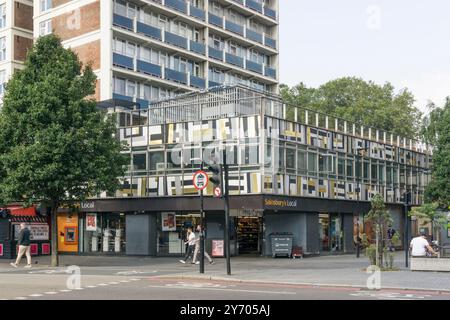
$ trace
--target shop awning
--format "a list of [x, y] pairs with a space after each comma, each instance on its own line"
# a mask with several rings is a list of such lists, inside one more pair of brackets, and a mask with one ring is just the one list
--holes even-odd
[[11, 220], [12, 223], [23, 223], [21, 222], [28, 223], [48, 223], [47, 218], [38, 216], [31, 217], [27, 216], [12, 216], [10, 220]]
[[36, 210], [37, 209], [33, 206], [26, 208], [23, 207], [19, 205], [15, 206], [7, 206], [7, 209], [9, 209], [10, 213], [11, 216], [18, 217], [33, 217], [37, 216]]

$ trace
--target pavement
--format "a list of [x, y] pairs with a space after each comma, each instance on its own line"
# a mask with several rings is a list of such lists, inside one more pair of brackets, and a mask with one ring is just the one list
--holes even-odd
[[[225, 259], [216, 259], [216, 263], [212, 266], [205, 260], [205, 274], [199, 274], [199, 265], [185, 264], [178, 263], [178, 258], [157, 257], [99, 256], [81, 256], [61, 255], [60, 260], [61, 266], [79, 265], [84, 276], [98, 277], [143, 276], [160, 279], [219, 281], [225, 281], [229, 283], [296, 285], [311, 286], [359, 288], [363, 289], [376, 284], [378, 280], [372, 273], [366, 273], [365, 269], [369, 266], [368, 259], [363, 255], [358, 259], [353, 255], [336, 255], [313, 257], [301, 259], [276, 258], [249, 256], [231, 257], [231, 276], [226, 275], [226, 268]], [[400, 270], [380, 273], [379, 284], [381, 289], [417, 290], [450, 293], [450, 274], [443, 272], [412, 272], [404, 266], [404, 252], [396, 252], [395, 266]], [[21, 269], [14, 269], [9, 264], [10, 260], [0, 260], [0, 285], [3, 281], [1, 275], [26, 273], [30, 275], [37, 274], [52, 274], [65, 271], [49, 267], [50, 261], [49, 257], [37, 257], [34, 262], [32, 270]]]

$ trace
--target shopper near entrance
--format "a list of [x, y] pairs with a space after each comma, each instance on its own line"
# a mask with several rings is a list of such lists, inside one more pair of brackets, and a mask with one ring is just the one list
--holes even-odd
[[425, 257], [427, 256], [427, 252], [433, 255], [437, 255], [437, 253], [433, 250], [428, 241], [426, 237], [426, 233], [422, 231], [421, 233], [420, 231], [420, 236], [413, 238], [410, 244], [411, 253], [412, 257]]
[[182, 263], [185, 264], [189, 258], [190, 257], [193, 255], [195, 249], [196, 239], [195, 233], [194, 233], [192, 228], [190, 227], [189, 226], [187, 233], [187, 240], [184, 244], [188, 244], [187, 250], [185, 256], [183, 260], [178, 260]]
[[396, 232], [396, 230], [391, 226], [390, 225], [387, 231], [387, 235], [388, 245], [389, 251], [393, 252], [394, 250], [393, 240], [392, 240]]
[[25, 223], [21, 223], [20, 226], [20, 231], [18, 239], [19, 249], [18, 255], [16, 261], [10, 265], [16, 268], [17, 268], [20, 263], [21, 260], [23, 255], [26, 254], [27, 262], [27, 266], [26, 264], [25, 268], [31, 268], [31, 264], [30, 243], [30, 230], [27, 228]]
[[[195, 247], [193, 259], [193, 264], [200, 264], [200, 261], [197, 261], [198, 254], [200, 253], [200, 243], [201, 237], [200, 239], [200, 234], [202, 231], [202, 226], [200, 225], [198, 225], [196, 229], [197, 233], [196, 239], [195, 242]], [[205, 256], [208, 260], [210, 264], [214, 264], [215, 263], [208, 253], [206, 251], [204, 247], [204, 254]]]

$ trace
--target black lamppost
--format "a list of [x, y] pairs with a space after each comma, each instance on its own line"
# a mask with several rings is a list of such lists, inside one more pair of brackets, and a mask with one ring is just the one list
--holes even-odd
[[[362, 171], [360, 157], [361, 159], [360, 150], [367, 151], [367, 148], [357, 147], [356, 146], [357, 160], [357, 166], [356, 164], [357, 170], [357, 176], [356, 174], [357, 180], [357, 194], [358, 192], [357, 199], [357, 209], [359, 213], [360, 203], [361, 183], [361, 179]], [[361, 246], [360, 242], [361, 240], [359, 236], [359, 223], [358, 223], [356, 247], [356, 257], [359, 258], [360, 256], [360, 246]], [[359, 220], [359, 215], [358, 217], [358, 222]]]

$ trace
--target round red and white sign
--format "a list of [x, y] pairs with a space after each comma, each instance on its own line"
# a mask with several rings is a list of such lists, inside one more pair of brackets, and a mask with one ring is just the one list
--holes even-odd
[[208, 176], [206, 172], [202, 171], [198, 171], [194, 174], [193, 179], [193, 183], [194, 187], [198, 190], [203, 190], [207, 187], [208, 183]]
[[222, 193], [221, 189], [220, 187], [216, 187], [215, 189], [214, 187], [214, 196], [217, 197], [221, 197]]

